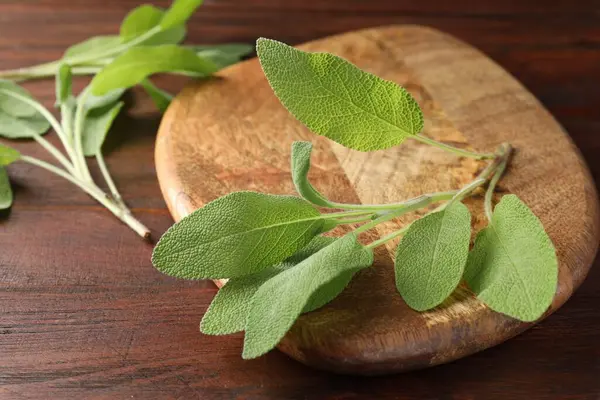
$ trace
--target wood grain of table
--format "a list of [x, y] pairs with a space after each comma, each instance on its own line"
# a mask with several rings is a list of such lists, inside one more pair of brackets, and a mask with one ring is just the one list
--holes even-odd
[[[0, 399], [386, 399], [600, 399], [600, 267], [597, 261], [586, 281], [565, 306], [532, 330], [502, 345], [451, 364], [395, 376], [372, 378], [346, 377], [310, 369], [275, 351], [253, 362], [240, 360], [242, 335], [212, 337], [199, 335], [198, 322], [217, 290], [211, 282], [186, 282], [163, 276], [150, 265], [151, 248], [88, 197], [63, 180], [28, 165], [16, 164], [8, 169], [16, 190], [15, 207], [0, 216]], [[339, 32], [380, 25], [404, 23], [424, 24], [443, 30], [478, 47], [523, 82], [568, 131], [585, 158], [597, 182], [600, 177], [600, 7], [599, 1], [490, 1], [281, 0], [208, 0], [189, 24], [189, 43], [253, 42], [258, 35], [275, 38], [294, 44]], [[57, 59], [68, 45], [93, 35], [115, 33], [124, 14], [139, 3], [133, 0], [0, 0], [0, 69], [12, 68]], [[160, 117], [145, 96], [136, 91], [128, 97], [128, 114], [118, 118], [108, 146], [107, 162], [123, 195], [135, 214], [159, 236], [172, 222], [159, 190], [153, 164], [154, 140]], [[25, 85], [48, 106], [53, 104], [54, 84], [49, 81]], [[48, 159], [35, 143], [21, 142], [16, 146], [25, 153]], [[164, 77], [157, 83], [176, 91], [186, 80]]]

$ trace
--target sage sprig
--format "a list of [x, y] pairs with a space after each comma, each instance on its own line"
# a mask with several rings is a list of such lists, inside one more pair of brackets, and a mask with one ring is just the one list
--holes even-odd
[[[230, 44], [209, 46], [181, 45], [186, 35], [186, 22], [203, 2], [202, 0], [174, 0], [170, 8], [166, 10], [147, 4], [142, 5], [130, 11], [121, 23], [119, 35], [95, 36], [68, 48], [61, 59], [39, 65], [11, 70], [0, 71], [0, 79], [19, 81], [60, 76], [59, 69], [65, 65], [70, 66], [70, 73], [75, 76], [105, 74], [96, 81], [96, 92], [101, 91], [103, 86], [111, 82], [113, 87], [118, 84], [113, 81], [126, 79], [131, 75], [144, 74], [139, 68], [146, 68], [146, 74], [164, 72], [197, 76], [207, 76], [219, 69], [235, 63], [252, 51], [252, 46], [244, 44]], [[173, 96], [155, 86], [145, 79], [141, 84], [161, 111], [165, 109], [165, 103]], [[131, 87], [133, 83], [121, 82], [122, 87]]]
[[[494, 310], [524, 321], [532, 321], [541, 317], [550, 304], [556, 290], [558, 269], [555, 250], [539, 219], [514, 195], [505, 195], [494, 210], [492, 202], [495, 189], [509, 162], [513, 148], [505, 143], [493, 152], [481, 153], [454, 147], [427, 137], [422, 133], [423, 115], [417, 103], [405, 89], [359, 69], [345, 60], [330, 54], [304, 52], [272, 40], [258, 39], [257, 53], [265, 75], [275, 94], [286, 108], [311, 130], [352, 149], [363, 151], [382, 150], [414, 139], [465, 157], [488, 161], [488, 165], [468, 184], [453, 191], [425, 194], [412, 199], [390, 204], [345, 204], [327, 198], [308, 181], [312, 144], [298, 141], [292, 145], [291, 164], [292, 180], [300, 197], [278, 196], [249, 192], [234, 192], [209, 203], [172, 226], [162, 237], [153, 253], [153, 265], [166, 274], [189, 279], [230, 278], [217, 295], [203, 318], [200, 329], [207, 334], [226, 334], [245, 330], [243, 358], [256, 358], [275, 347], [300, 314], [322, 307], [340, 294], [356, 273], [372, 264], [374, 248], [402, 237], [395, 254], [395, 275], [398, 292], [410, 307], [419, 312], [441, 306], [464, 279], [478, 298]], [[400, 216], [435, 204], [439, 205], [410, 224], [370, 243], [359, 242], [358, 235]], [[478, 233], [473, 250], [469, 252], [472, 216], [462, 200], [488, 185], [483, 204], [490, 224]], [[351, 232], [338, 239], [321, 235], [340, 225], [350, 225]]]
[[[170, 73], [196, 77], [205, 77], [228, 65], [236, 62], [251, 50], [250, 46], [236, 44], [212, 46], [180, 46], [186, 31], [185, 23], [202, 2], [201, 0], [175, 0], [167, 11], [150, 5], [142, 5], [133, 10], [125, 17], [118, 36], [98, 36], [69, 47], [61, 59], [50, 63], [16, 70], [0, 72], [0, 136], [9, 139], [33, 139], [53, 156], [58, 165], [32, 157], [0, 144], [0, 210], [12, 206], [13, 197], [9, 179], [4, 166], [19, 161], [35, 165], [64, 178], [79, 187], [100, 203], [142, 237], [150, 236], [150, 230], [134, 217], [122, 198], [110, 174], [103, 156], [102, 147], [106, 137], [123, 106], [120, 98], [127, 89], [139, 84], [148, 92], [159, 110], [164, 111], [174, 96], [155, 86], [149, 79], [156, 73]], [[56, 105], [61, 115], [59, 119], [14, 81], [47, 77], [56, 77]], [[108, 189], [108, 194], [92, 179], [85, 157], [94, 157]], [[77, 97], [72, 91], [73, 75], [95, 75], [88, 86]], [[61, 141], [64, 152], [43, 138], [51, 127]]]

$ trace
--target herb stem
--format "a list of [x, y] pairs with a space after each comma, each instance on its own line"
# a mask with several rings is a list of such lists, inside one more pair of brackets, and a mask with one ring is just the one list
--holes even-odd
[[39, 144], [53, 156], [71, 173], [75, 173], [76, 171], [72, 163], [68, 161], [60, 151], [54, 146], [39, 134], [33, 135], [33, 139]]
[[421, 134], [411, 136], [411, 137], [423, 143], [431, 145], [439, 148], [456, 154], [462, 156], [476, 159], [477, 160], [491, 159], [495, 157], [495, 154], [491, 153], [478, 153], [454, 147], [427, 137]]
[[354, 218], [342, 219], [338, 219], [335, 221], [339, 224], [337, 225], [359, 223], [371, 220], [372, 218], [371, 214], [365, 216]]
[[[407, 203], [414, 201], [413, 199], [402, 202], [387, 204], [372, 205], [370, 204], [346, 204], [333, 202], [329, 203], [331, 208], [347, 209], [352, 210], [368, 210], [372, 211], [383, 210], [394, 210], [406, 206]], [[449, 192], [440, 192], [422, 195], [418, 197], [420, 198], [426, 196], [431, 197], [433, 202], [447, 200], [451, 199], [456, 192], [457, 191], [451, 191]]]
[[511, 149], [509, 146], [507, 154], [499, 165], [489, 183], [488, 189], [485, 194], [484, 203], [484, 208], [486, 217], [491, 224], [492, 220], [492, 198], [496, 187], [499, 180], [505, 172], [510, 157]]
[[354, 231], [358, 234], [364, 232], [373, 228], [379, 224], [390, 220], [409, 212], [417, 210], [437, 201], [451, 199], [457, 192], [441, 192], [438, 193], [422, 195], [407, 201], [403, 203], [403, 205], [395, 210], [393, 210], [382, 215], [371, 222], [361, 226]]
[[0, 93], [5, 94], [17, 100], [27, 104], [35, 108], [50, 124], [61, 141], [73, 164], [69, 163], [57, 149], [39, 135], [33, 138], [54, 156], [55, 156], [62, 165], [70, 171], [76, 172], [78, 170], [74, 153], [69, 141], [61, 125], [55, 117], [40, 103], [26, 96], [10, 91], [4, 89], [0, 89]]
[[76, 159], [73, 162], [78, 164], [82, 179], [93, 182], [84, 156], [82, 138], [83, 134], [84, 120], [87, 112], [86, 103], [87, 97], [89, 93], [88, 86], [81, 94], [77, 106], [75, 114], [73, 132], [74, 151]]
[[150, 38], [162, 30], [159, 24], [158, 25], [129, 41], [106, 51], [102, 53], [97, 53], [86, 57], [85, 55], [78, 57], [74, 57], [65, 60], [69, 65], [84, 64], [100, 59], [102, 59], [122, 53], [130, 48], [138, 45]]
[[399, 236], [403, 235], [410, 227], [413, 224], [411, 223], [402, 228], [387, 235], [365, 246], [366, 248], [371, 249], [372, 249], [379, 246], [384, 244], [389, 241], [394, 239]]
[[98, 151], [95, 156], [97, 160], [99, 168], [108, 186], [112, 196], [115, 201], [119, 206], [125, 210], [128, 210], [110, 174], [106, 165], [105, 160], [101, 152], [102, 151]]
[[21, 160], [30, 164], [40, 167], [61, 177], [69, 181], [83, 190], [89, 195], [105, 207], [124, 223], [126, 224], [138, 234], [146, 239], [150, 237], [150, 231], [128, 211], [125, 211], [113, 201], [101, 190], [97, 186], [93, 186], [71, 175], [65, 171], [51, 164], [33, 157], [22, 155]]

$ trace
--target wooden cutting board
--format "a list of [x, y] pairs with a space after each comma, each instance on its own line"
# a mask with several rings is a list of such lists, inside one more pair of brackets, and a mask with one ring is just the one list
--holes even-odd
[[[439, 31], [419, 26], [395, 26], [352, 32], [299, 46], [308, 51], [326, 51], [344, 57], [361, 68], [408, 88], [425, 111], [425, 135], [457, 146], [491, 153], [501, 142], [510, 142], [517, 150], [510, 167], [499, 188], [504, 192], [517, 194], [539, 216], [556, 247], [560, 265], [559, 286], [549, 314], [564, 303], [585, 278], [597, 250], [599, 234], [599, 209], [596, 190], [583, 160], [566, 133], [537, 100], [509, 74], [477, 50]], [[222, 71], [217, 78], [188, 86], [175, 100], [162, 121], [156, 147], [156, 165], [162, 192], [175, 221], [210, 201], [235, 190], [251, 190], [279, 194], [294, 194], [289, 165], [290, 146], [294, 140], [310, 140], [315, 146], [310, 177], [314, 185], [329, 197], [342, 202], [376, 203], [397, 202], [423, 193], [458, 189], [475, 176], [484, 164], [447, 153], [410, 140], [395, 148], [371, 153], [354, 152], [310, 132], [284, 109], [272, 92], [255, 58]], [[360, 273], [340, 296], [324, 308], [302, 316], [280, 344], [279, 350], [308, 365], [337, 372], [373, 375], [415, 369], [448, 362], [501, 343], [532, 326], [491, 311], [462, 286], [442, 307], [420, 314], [409, 309], [396, 291], [393, 272], [393, 243], [379, 249], [374, 267]], [[468, 201], [476, 230], [485, 225], [481, 194]], [[413, 215], [393, 222], [372, 233], [371, 240], [417, 217]]]

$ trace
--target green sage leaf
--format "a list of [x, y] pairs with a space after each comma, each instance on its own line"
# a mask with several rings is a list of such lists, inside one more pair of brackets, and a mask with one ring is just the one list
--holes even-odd
[[100, 96], [114, 89], [128, 88], [139, 83], [152, 74], [164, 72], [169, 72], [193, 76], [207, 76], [216, 71], [217, 67], [211, 62], [198, 57], [192, 50], [172, 45], [162, 45], [154, 47], [134, 47], [118, 57], [95, 76], [90, 85], [93, 95]]
[[114, 120], [124, 104], [122, 101], [114, 104], [109, 104], [102, 107], [91, 109], [86, 115], [83, 128], [82, 139], [82, 143], [83, 151], [85, 156], [94, 156], [99, 153], [109, 130]]
[[308, 179], [308, 174], [310, 167], [310, 160], [312, 149], [312, 143], [308, 142], [294, 142], [292, 145], [291, 164], [292, 178], [297, 192], [305, 199], [313, 204], [325, 207], [331, 207], [332, 203], [312, 186]]
[[558, 271], [558, 263], [554, 247], [541, 222], [516, 195], [505, 195], [494, 209], [492, 220], [489, 226], [480, 231], [468, 259], [465, 278], [471, 288], [483, 302], [493, 310], [523, 321], [534, 321], [541, 317], [551, 303], [557, 289]]
[[160, 23], [161, 28], [164, 30], [185, 24], [190, 17], [203, 2], [203, 0], [174, 0], [170, 8], [166, 12]]
[[192, 213], [171, 227], [162, 237], [153, 251], [153, 262], [156, 268], [168, 275], [190, 279], [211, 279], [232, 278], [256, 273], [289, 257], [307, 244], [317, 235], [334, 227], [336, 223], [322, 215], [310, 204], [299, 198], [291, 196], [279, 196], [250, 192], [234, 192], [213, 201]]
[[[120, 39], [125, 43], [142, 35], [159, 25], [165, 14], [164, 10], [150, 5], [142, 5], [132, 10], [125, 18], [120, 29]], [[150, 45], [176, 44], [182, 41], [186, 34], [185, 26], [176, 26], [172, 28], [158, 32], [142, 42], [141, 45], [152, 46]]]
[[70, 97], [72, 97], [72, 72], [70, 66], [67, 64], [62, 64], [59, 68], [56, 77], [56, 105], [59, 106], [62, 104], [67, 102]]
[[83, 105], [86, 109], [91, 110], [97, 108], [101, 108], [113, 105], [120, 99], [126, 89], [121, 88], [112, 90], [102, 95], [97, 96], [91, 93], [90, 85], [78, 96], [77, 102], [79, 106]]
[[50, 125], [48, 121], [41, 116], [30, 117], [26, 118], [19, 118], [6, 113], [2, 110], [0, 110], [0, 136], [11, 139], [20, 139], [31, 138], [37, 135], [46, 133], [49, 129]]
[[350, 148], [362, 151], [369, 151], [385, 149], [402, 143], [406, 138], [419, 133], [423, 127], [423, 115], [417, 103], [407, 91], [396, 84], [361, 70], [342, 58], [326, 53], [309, 53], [298, 50], [279, 42], [262, 38], [257, 41], [257, 53], [264, 72], [277, 97], [292, 114], [314, 132]]
[[145, 33], [156, 26], [158, 26], [164, 15], [164, 11], [163, 10], [148, 4], [144, 4], [135, 8], [129, 12], [122, 22], [120, 29], [120, 37], [123, 43], [129, 41]]
[[418, 311], [425, 311], [440, 305], [456, 288], [463, 275], [469, 252], [471, 229], [470, 222], [471, 218], [470, 213], [466, 206], [459, 202], [455, 202], [442, 211], [429, 214], [414, 222], [403, 237], [396, 251], [395, 266], [396, 285], [399, 292], [407, 304], [412, 308]]
[[371, 265], [373, 261], [373, 254], [371, 250], [364, 247], [358, 242], [355, 234], [348, 234], [299, 263], [270, 279], [261, 286], [253, 297], [247, 321], [244, 345], [243, 358], [248, 359], [259, 357], [275, 347], [291, 327], [296, 319], [300, 315], [315, 292], [343, 274], [356, 272]]
[[[330, 237], [316, 236], [307, 246], [281, 263], [255, 274], [230, 279], [218, 292], [204, 316], [200, 328], [204, 334], [221, 335], [234, 333], [244, 330], [248, 312], [249, 312], [251, 299], [262, 284], [274, 276], [296, 265], [325, 247], [333, 243], [336, 239]], [[302, 312], [309, 312], [321, 307], [329, 302], [332, 298], [332, 294], [341, 292], [347, 285], [353, 274], [343, 274], [338, 278], [333, 280], [331, 284], [337, 286], [333, 288], [327, 285], [317, 291]]]
[[2, 144], [0, 144], [0, 166], [5, 166], [10, 164], [20, 159], [21, 155], [18, 151], [12, 148]]
[[25, 118], [36, 117], [40, 115], [38, 110], [33, 106], [10, 95], [11, 94], [29, 99], [34, 100], [33, 96], [25, 89], [12, 81], [0, 79], [0, 110], [12, 116], [20, 118]]
[[170, 104], [173, 98], [173, 95], [157, 87], [150, 81], [150, 80], [146, 79], [141, 82], [141, 85], [149, 95], [156, 106], [160, 111], [164, 113]]
[[10, 208], [13, 202], [13, 194], [8, 175], [6, 169], [0, 166], [0, 210], [2, 210]]
[[255, 49], [251, 45], [235, 43], [229, 44], [207, 45], [190, 46], [199, 56], [200, 56], [210, 60], [221, 69], [238, 62], [245, 56], [251, 53]]
[[68, 63], [74, 59], [83, 57], [88, 58], [92, 58], [96, 55], [100, 56], [112, 50], [121, 44], [121, 37], [112, 35], [110, 36], [96, 36], [74, 45], [68, 48], [63, 55], [63, 62]]

